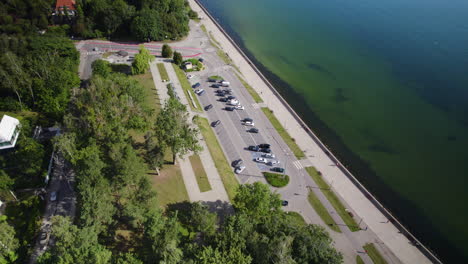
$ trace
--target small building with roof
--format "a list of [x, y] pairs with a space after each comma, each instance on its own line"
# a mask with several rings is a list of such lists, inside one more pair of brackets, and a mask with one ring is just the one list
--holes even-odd
[[55, 15], [63, 15], [68, 14], [68, 15], [72, 16], [76, 15], [76, 5], [75, 0], [57, 0], [55, 10], [56, 11], [52, 14]]
[[21, 125], [18, 119], [11, 117], [7, 115], [4, 115], [0, 123], [0, 149], [2, 149], [13, 148], [15, 145], [19, 135]]

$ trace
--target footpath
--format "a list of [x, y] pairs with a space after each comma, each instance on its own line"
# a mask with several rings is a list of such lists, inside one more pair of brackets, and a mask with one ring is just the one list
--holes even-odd
[[[194, 153], [189, 153], [182, 158], [177, 158], [177, 161], [181, 169], [183, 180], [186, 187], [189, 198], [192, 202], [198, 201], [209, 202], [229, 202], [228, 196], [225, 190], [220, 176], [216, 168], [207, 146], [201, 134], [199, 136], [199, 142], [203, 149], [198, 155], [199, 155], [206, 173], [212, 189], [210, 191], [202, 192], [200, 191], [189, 157]], [[155, 85], [157, 89], [159, 97], [162, 103], [166, 102], [169, 98], [167, 84], [171, 83], [175, 91], [179, 97], [182, 104], [186, 105], [189, 115], [188, 119], [191, 120], [196, 115], [203, 116], [204, 114], [191, 111], [188, 100], [185, 96], [178, 78], [171, 63], [164, 62], [158, 59], [150, 63], [150, 67]], [[170, 82], [162, 82], [156, 63], [164, 63], [164, 66], [168, 74]]]
[[222, 48], [229, 56], [235, 65], [239, 67], [241, 73], [249, 84], [259, 93], [267, 106], [271, 109], [275, 109], [275, 115], [280, 122], [287, 128], [289, 134], [296, 139], [296, 142], [307, 155], [308, 162], [321, 171], [325, 180], [329, 183], [333, 183], [333, 189], [351, 208], [368, 228], [371, 231], [398, 257], [401, 262], [406, 263], [432, 263], [421, 251], [417, 246], [422, 246], [416, 244], [411, 241], [404, 235], [400, 231], [366, 196], [348, 176], [336, 164], [329, 155], [326, 154], [321, 145], [314, 140], [301, 125], [280, 99], [255, 70], [250, 61], [246, 60], [231, 42], [213, 22], [210, 18], [195, 0], [189, 0], [191, 7], [202, 16], [202, 22], [210, 33], [211, 31]]

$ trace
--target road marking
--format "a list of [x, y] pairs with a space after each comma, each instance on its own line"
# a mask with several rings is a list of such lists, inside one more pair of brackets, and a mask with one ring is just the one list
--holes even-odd
[[303, 169], [303, 166], [299, 160], [297, 160], [293, 162], [294, 166], [299, 170]]
[[259, 109], [260, 107], [257, 103], [253, 103], [252, 105], [253, 109]]

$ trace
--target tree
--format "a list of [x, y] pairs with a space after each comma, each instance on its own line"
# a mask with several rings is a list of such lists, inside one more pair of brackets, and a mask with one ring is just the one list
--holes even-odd
[[170, 98], [163, 109], [159, 114], [156, 121], [155, 134], [158, 141], [162, 146], [166, 146], [170, 148], [173, 156], [173, 163], [175, 164], [176, 157], [177, 155], [181, 156], [185, 154], [189, 151], [199, 151], [201, 148], [198, 142], [198, 130], [194, 128], [191, 128], [187, 121], [188, 115], [185, 105], [181, 104], [176, 98]]
[[[195, 264], [216, 264], [220, 263], [227, 264], [248, 264], [252, 263], [252, 259], [250, 256], [243, 254], [241, 250], [237, 248], [231, 250], [225, 251], [220, 251], [218, 248], [214, 249], [210, 247], [204, 247], [201, 251], [197, 253]], [[276, 262], [279, 263], [281, 262]]]
[[143, 262], [137, 258], [134, 254], [130, 253], [120, 253], [119, 255], [115, 257], [112, 263], [119, 264], [143, 264]]
[[9, 190], [12, 185], [13, 185], [14, 181], [14, 180], [10, 178], [10, 177], [5, 171], [0, 169], [0, 191], [4, 191]]
[[149, 164], [150, 168], [156, 170], [159, 175], [159, 169], [163, 167], [164, 161], [164, 149], [161, 145], [157, 143], [156, 137], [152, 131], [149, 131], [145, 136], [145, 147], [146, 153], [145, 157], [148, 164]]
[[182, 64], [183, 60], [182, 54], [178, 52], [174, 52], [173, 56], [173, 60], [176, 65], [180, 66]]
[[100, 60], [101, 59], [94, 61], [92, 64], [92, 70], [93, 74], [98, 74], [102, 76], [103, 77], [108, 77], [109, 75], [112, 71], [112, 69], [109, 62], [108, 61]]
[[48, 253], [41, 256], [37, 262], [41, 264], [46, 263], [68, 264], [77, 263], [87, 263], [104, 264], [109, 263], [112, 255], [112, 253], [103, 246], [98, 243], [98, 236], [93, 227], [85, 227], [81, 229], [71, 223], [71, 220], [67, 217], [53, 216], [52, 235], [55, 236], [55, 243]]
[[145, 244], [148, 248], [149, 252], [148, 258], [148, 262], [153, 263], [163, 263], [172, 264], [179, 263], [182, 259], [183, 253], [179, 246], [179, 225], [177, 221], [177, 214], [173, 217], [164, 220], [157, 214], [152, 214], [157, 216], [155, 217], [150, 217], [145, 225], [147, 229], [145, 231]]
[[198, 13], [195, 11], [191, 9], [190, 9], [188, 13], [189, 18], [192, 19], [197, 19], [198, 17]]
[[257, 182], [253, 184], [240, 185], [238, 189], [235, 197], [233, 203], [234, 208], [238, 211], [246, 214], [251, 218], [254, 223], [256, 223], [262, 219], [269, 217], [272, 213], [280, 211], [281, 202], [279, 194], [273, 193], [270, 191], [267, 185]]
[[156, 41], [164, 39], [165, 35], [163, 28], [163, 22], [160, 15], [156, 10], [152, 9], [144, 9], [140, 11], [139, 15], [134, 18], [131, 25], [131, 29], [132, 35], [136, 37], [139, 41]]
[[167, 58], [171, 58], [173, 54], [173, 52], [170, 46], [166, 44], [164, 44], [162, 48], [162, 54], [161, 52], [162, 57]]
[[19, 245], [18, 239], [15, 238], [15, 231], [13, 227], [9, 225], [6, 221], [6, 216], [0, 216], [0, 263], [14, 263], [18, 256], [15, 252]]
[[138, 54], [136, 55], [132, 64], [132, 74], [136, 75], [137, 74], [142, 74], [146, 72], [149, 67], [149, 62], [150, 62], [155, 59], [143, 45], [140, 45], [140, 49]]

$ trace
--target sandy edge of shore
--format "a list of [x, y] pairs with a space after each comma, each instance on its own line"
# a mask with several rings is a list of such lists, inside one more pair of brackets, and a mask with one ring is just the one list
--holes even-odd
[[303, 151], [308, 155], [314, 154], [314, 158], [310, 160], [323, 174], [329, 184], [333, 179], [333, 186], [335, 190], [341, 197], [363, 220], [366, 224], [389, 249], [404, 263], [432, 263], [418, 248], [412, 245], [409, 239], [400, 233], [396, 226], [391, 223], [386, 223], [387, 218], [364, 194], [339, 168], [330, 166], [333, 162], [324, 152], [289, 111], [282, 100], [275, 94], [247, 60], [238, 50], [231, 41], [221, 31], [208, 14], [200, 6], [195, 0], [188, 0], [193, 9], [199, 13], [202, 19], [201, 23], [204, 24], [208, 31], [212, 33], [222, 48], [229, 56], [233, 62], [238, 67], [248, 83], [259, 93], [267, 106], [271, 109], [275, 109], [275, 116], [287, 127], [290, 134]]

